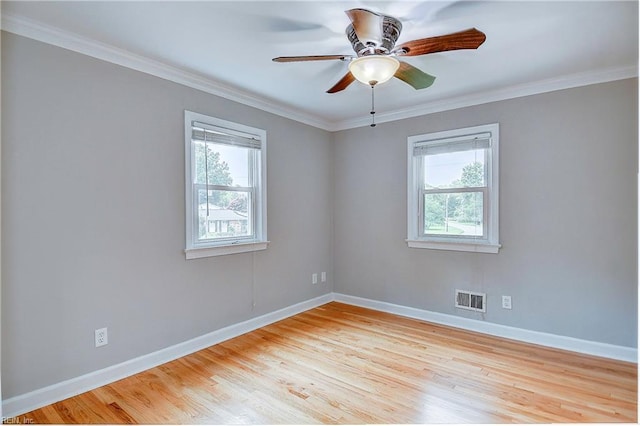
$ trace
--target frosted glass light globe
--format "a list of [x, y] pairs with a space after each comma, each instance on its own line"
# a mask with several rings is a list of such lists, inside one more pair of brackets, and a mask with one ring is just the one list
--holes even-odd
[[349, 63], [349, 70], [356, 79], [361, 82], [368, 85], [373, 85], [383, 83], [389, 80], [399, 68], [399, 61], [393, 57], [378, 55], [370, 55], [356, 58]]

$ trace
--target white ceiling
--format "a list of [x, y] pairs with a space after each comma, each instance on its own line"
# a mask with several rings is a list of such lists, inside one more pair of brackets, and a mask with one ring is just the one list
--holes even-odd
[[275, 63], [270, 60], [277, 56], [335, 54], [354, 54], [344, 32], [349, 22], [344, 10], [360, 7], [397, 17], [403, 22], [403, 29], [397, 44], [414, 39], [445, 34], [475, 27], [487, 34], [487, 40], [479, 49], [454, 51], [403, 59], [437, 78], [434, 85], [418, 92], [396, 78], [376, 88], [377, 122], [462, 106], [597, 82], [638, 76], [638, 2], [587, 1], [553, 2], [497, 1], [431, 1], [425, 2], [391, 1], [293, 1], [107, 2], [85, 1], [59, 2], [14, 2], [2, 1], [2, 29], [135, 68], [330, 130], [366, 125], [370, 119], [370, 88], [357, 82], [338, 94], [324, 93], [347, 72], [347, 63], [340, 61]]

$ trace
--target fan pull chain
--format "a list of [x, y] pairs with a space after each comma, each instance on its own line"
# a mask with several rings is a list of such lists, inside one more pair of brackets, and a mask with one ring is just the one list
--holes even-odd
[[372, 118], [372, 122], [370, 126], [370, 127], [374, 127], [376, 126], [375, 119], [375, 113], [374, 94], [374, 89], [375, 85], [373, 83], [371, 86], [371, 109], [370, 113]]

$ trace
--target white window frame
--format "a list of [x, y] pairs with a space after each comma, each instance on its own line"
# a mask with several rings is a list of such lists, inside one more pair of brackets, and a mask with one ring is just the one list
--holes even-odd
[[[407, 201], [407, 243], [410, 248], [432, 249], [488, 253], [498, 253], [501, 246], [499, 242], [499, 123], [483, 125], [412, 136], [407, 138]], [[483, 206], [483, 236], [471, 237], [436, 235], [425, 234], [421, 226], [425, 191], [423, 187], [424, 171], [422, 157], [414, 155], [415, 144], [430, 145], [453, 143], [465, 139], [470, 139], [488, 133], [490, 134], [490, 146], [485, 152], [486, 187], [462, 189], [462, 191], [482, 192], [484, 201]], [[460, 188], [453, 191], [444, 189], [440, 192], [461, 192]]]
[[[266, 179], [266, 154], [267, 144], [266, 131], [248, 126], [186, 110], [184, 114], [185, 166], [185, 209], [186, 243], [185, 253], [186, 259], [193, 259], [248, 252], [266, 249], [269, 242], [267, 238]], [[202, 184], [195, 184], [195, 153], [192, 139], [193, 125], [224, 133], [254, 139], [260, 141], [260, 150], [254, 155], [257, 157], [253, 165], [254, 184], [250, 189], [254, 202], [250, 204], [252, 211], [252, 235], [247, 237], [223, 238], [203, 242], [197, 240], [198, 230], [198, 211], [196, 191]], [[212, 188], [216, 185], [206, 185]]]

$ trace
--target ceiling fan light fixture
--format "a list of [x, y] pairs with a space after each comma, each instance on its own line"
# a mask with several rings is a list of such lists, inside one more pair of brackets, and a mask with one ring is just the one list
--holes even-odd
[[393, 57], [384, 55], [369, 55], [356, 58], [349, 63], [349, 70], [358, 81], [371, 86], [383, 83], [391, 79], [399, 68], [399, 61]]

